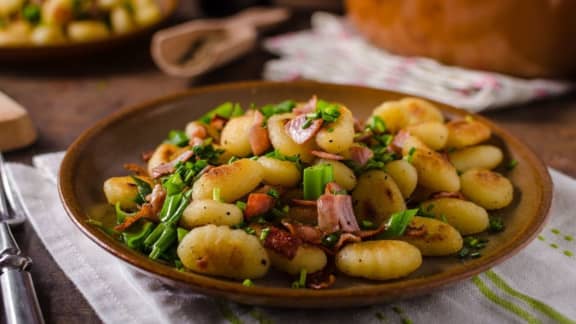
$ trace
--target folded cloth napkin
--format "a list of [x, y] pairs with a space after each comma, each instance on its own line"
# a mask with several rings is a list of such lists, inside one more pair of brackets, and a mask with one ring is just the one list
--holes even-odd
[[56, 185], [57, 172], [62, 158], [62, 152], [34, 157], [35, 168], [18, 164], [9, 164], [10, 170], [29, 215], [29, 220], [56, 262], [73, 282], [105, 323], [262, 323], [411, 323], [509, 323], [518, 322], [541, 323], [575, 323], [576, 315], [576, 241], [572, 240], [576, 232], [575, 203], [576, 181], [551, 169], [555, 188], [550, 221], [538, 238], [514, 257], [485, 273], [433, 294], [385, 305], [348, 309], [316, 310], [290, 310], [245, 306], [172, 288], [152, 278], [135, 271], [100, 248], [82, 234], [68, 218], [59, 200]]
[[264, 43], [264, 48], [282, 57], [266, 64], [263, 77], [270, 80], [284, 81], [302, 78], [327, 82], [361, 85], [398, 91], [428, 98], [476, 112], [530, 101], [567, 92], [573, 87], [570, 83], [547, 80], [526, 80], [498, 74], [443, 65], [431, 59], [393, 55], [370, 44], [342, 18], [331, 14], [319, 12], [312, 16], [312, 30], [293, 33], [269, 38]]

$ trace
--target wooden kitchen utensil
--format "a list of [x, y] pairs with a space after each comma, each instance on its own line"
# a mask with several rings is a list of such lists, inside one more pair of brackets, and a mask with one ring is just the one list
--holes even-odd
[[152, 56], [157, 66], [167, 74], [179, 77], [194, 77], [218, 67], [239, 57], [251, 50], [255, 45], [257, 38], [257, 30], [273, 26], [286, 20], [289, 16], [289, 11], [284, 8], [271, 8], [255, 7], [244, 11], [234, 16], [225, 19], [197, 20], [159, 31], [154, 35], [151, 48]]
[[36, 131], [26, 110], [19, 104], [7, 96], [0, 92], [0, 151], [6, 151], [24, 147], [33, 143], [37, 137]]

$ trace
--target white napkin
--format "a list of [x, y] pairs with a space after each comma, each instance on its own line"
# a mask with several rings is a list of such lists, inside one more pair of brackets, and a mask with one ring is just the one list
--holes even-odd
[[263, 77], [270, 80], [283, 81], [305, 79], [336, 83], [361, 85], [398, 91], [428, 98], [476, 112], [530, 101], [567, 92], [574, 86], [565, 82], [546, 80], [529, 80], [516, 78], [500, 74], [447, 66], [430, 59], [417, 57], [404, 57], [391, 54], [370, 44], [342, 18], [331, 14], [319, 12], [312, 16], [312, 30], [303, 31], [269, 38], [264, 43], [264, 48], [282, 57], [266, 64]]
[[353, 323], [432, 323], [507, 323], [518, 322], [541, 323], [576, 323], [576, 256], [576, 243], [572, 238], [576, 233], [575, 203], [576, 181], [551, 169], [555, 190], [550, 222], [537, 239], [511, 259], [485, 273], [434, 294], [385, 305], [348, 309], [320, 310], [289, 310], [244, 306], [171, 288], [154, 279], [136, 272], [98, 247], [79, 231], [65, 213], [58, 196], [56, 185], [56, 176], [63, 153], [37, 156], [34, 160], [35, 168], [18, 164], [10, 164], [11, 171], [29, 214], [29, 220], [56, 262], [73, 282], [105, 323], [245, 323], [321, 323], [330, 322]]

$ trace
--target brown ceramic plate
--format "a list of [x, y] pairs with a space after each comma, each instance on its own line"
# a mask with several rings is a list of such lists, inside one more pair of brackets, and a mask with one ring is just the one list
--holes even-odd
[[178, 0], [155, 0], [160, 8], [162, 13], [162, 17], [159, 21], [152, 25], [143, 27], [122, 35], [113, 35], [101, 40], [78, 43], [66, 43], [57, 45], [41, 46], [20, 46], [8, 47], [0, 46], [0, 61], [21, 62], [26, 62], [39, 61], [43, 62], [74, 57], [89, 56], [107, 51], [143, 37], [150, 34], [169, 18], [174, 12], [178, 5]]
[[[273, 273], [265, 279], [255, 281], [255, 287], [245, 287], [239, 282], [178, 271], [171, 267], [149, 260], [146, 256], [133, 251], [86, 222], [89, 216], [105, 202], [101, 186], [108, 177], [126, 174], [122, 167], [123, 163], [138, 161], [141, 152], [152, 149], [165, 138], [169, 130], [184, 127], [186, 122], [197, 118], [203, 113], [224, 101], [238, 102], [245, 106], [254, 103], [258, 105], [290, 99], [303, 101], [315, 94], [322, 98], [346, 104], [359, 118], [365, 118], [374, 107], [384, 101], [407, 96], [399, 93], [368, 88], [307, 82], [285, 83], [257, 82], [244, 82], [200, 88], [162, 98], [120, 111], [99, 122], [80, 136], [69, 148], [61, 167], [59, 188], [62, 200], [71, 219], [86, 235], [100, 246], [120, 259], [138, 269], [179, 287], [186, 287], [192, 292], [223, 297], [242, 303], [286, 307], [334, 307], [375, 304], [437, 291], [442, 287], [456, 283], [488, 269], [512, 256], [533, 239], [545, 222], [551, 201], [552, 185], [548, 172], [541, 161], [521, 142], [507, 132], [481, 116], [474, 117], [490, 126], [495, 136], [493, 140], [504, 149], [506, 159], [517, 159], [519, 165], [510, 172], [504, 170], [515, 186], [516, 194], [512, 205], [498, 212], [504, 219], [507, 227], [504, 233], [486, 236], [491, 239], [481, 258], [465, 261], [452, 257], [425, 258], [423, 266], [408, 277], [382, 282], [339, 276], [334, 288], [320, 291], [288, 288], [288, 278]], [[464, 117], [467, 112], [443, 105], [439, 105], [447, 117]]]

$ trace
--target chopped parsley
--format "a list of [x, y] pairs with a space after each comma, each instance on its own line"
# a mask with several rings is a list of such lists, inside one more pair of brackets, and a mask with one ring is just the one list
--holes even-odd
[[458, 258], [463, 259], [468, 259], [477, 258], [481, 256], [480, 250], [486, 247], [489, 240], [475, 237], [473, 236], [469, 236], [464, 238], [463, 247], [457, 254]]
[[505, 226], [502, 218], [501, 217], [491, 216], [489, 220], [489, 231], [493, 233], [495, 233], [502, 232], [505, 228]]
[[371, 117], [370, 118], [367, 123], [366, 128], [373, 132], [372, 133], [376, 134], [380, 134], [386, 132], [387, 128], [387, 127], [385, 123], [383, 119], [378, 116], [375, 115]]

